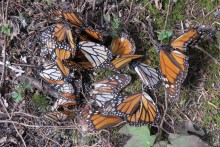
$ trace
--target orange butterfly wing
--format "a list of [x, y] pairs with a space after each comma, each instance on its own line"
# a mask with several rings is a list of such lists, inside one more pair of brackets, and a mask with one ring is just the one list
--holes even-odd
[[180, 36], [171, 43], [171, 45], [172, 47], [177, 49], [181, 51], [186, 51], [188, 45], [192, 42], [196, 40], [201, 37], [199, 33], [198, 33], [196, 29], [190, 29], [190, 30]]
[[98, 41], [103, 41], [103, 38], [101, 34], [97, 31], [90, 27], [86, 27], [83, 29], [83, 33], [84, 31], [88, 36], [89, 34], [89, 38], [94, 39]]
[[168, 97], [170, 97], [176, 99], [179, 97], [180, 89], [181, 84], [182, 84], [185, 79], [187, 75], [188, 69], [188, 57], [184, 54], [178, 51], [179, 50], [175, 50], [168, 48], [164, 49], [161, 49], [160, 52], [160, 63], [162, 78], [165, 88], [166, 93], [167, 91]]
[[68, 40], [68, 42], [72, 49], [72, 55], [76, 54], [75, 53], [75, 50], [76, 46], [74, 42], [74, 41], [71, 30], [66, 24], [59, 23], [57, 24], [52, 26], [53, 30], [52, 33], [55, 37], [55, 40], [58, 42], [60, 42], [66, 39]]
[[145, 92], [140, 92], [142, 93], [136, 93], [128, 96], [122, 97], [124, 98], [119, 97], [116, 101], [114, 100], [110, 101], [112, 102], [107, 102], [103, 109], [104, 113], [105, 114], [116, 115], [122, 117], [124, 117], [130, 125], [139, 125], [144, 124], [153, 123], [155, 120], [159, 115], [158, 110], [156, 105], [153, 101], [151, 97]]
[[116, 57], [116, 58], [111, 61], [111, 64], [109, 68], [113, 70], [118, 70], [127, 65], [131, 60], [142, 57], [142, 55], [131, 55], [127, 54], [129, 55], [120, 55]]
[[109, 128], [114, 126], [118, 124], [124, 120], [120, 117], [116, 116], [106, 116], [97, 111], [95, 112], [94, 112], [90, 110], [83, 110], [85, 111], [81, 112], [82, 117], [88, 122], [90, 127], [95, 130], [99, 130]]
[[136, 49], [134, 41], [133, 42], [132, 38], [129, 38], [129, 36], [127, 34], [123, 33], [119, 36], [121, 37], [118, 37], [114, 38], [111, 44], [111, 48], [113, 55], [117, 55], [130, 54], [134, 54], [134, 53]]

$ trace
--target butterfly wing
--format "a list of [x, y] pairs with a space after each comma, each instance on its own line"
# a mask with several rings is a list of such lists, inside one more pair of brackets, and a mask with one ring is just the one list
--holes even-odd
[[177, 99], [179, 98], [180, 89], [181, 85], [185, 79], [187, 75], [188, 69], [188, 57], [184, 54], [174, 49], [167, 48], [165, 49], [161, 49], [160, 52], [160, 66], [161, 70], [162, 78], [165, 88], [165, 90], [170, 98]]
[[75, 100], [76, 98], [75, 93], [75, 89], [74, 91], [73, 85], [68, 82], [65, 81], [62, 85], [59, 85], [55, 87], [58, 91], [62, 97], [62, 98], [71, 100]]
[[68, 40], [68, 42], [72, 49], [72, 55], [76, 54], [75, 53], [75, 50], [76, 46], [74, 42], [74, 41], [70, 27], [65, 24], [59, 23], [57, 24], [55, 24], [51, 26], [52, 28], [52, 33], [56, 41], [59, 42], [66, 40]]
[[63, 18], [64, 18], [70, 22], [72, 23], [70, 24], [74, 25], [72, 26], [78, 29], [83, 26], [86, 26], [86, 24], [82, 19], [80, 15], [76, 12], [64, 12], [63, 10], [62, 14]]
[[154, 68], [152, 68], [143, 63], [137, 62], [133, 62], [131, 65], [135, 70], [138, 74], [145, 85], [152, 89], [159, 87], [161, 83], [161, 79], [160, 74], [158, 70]]
[[97, 103], [100, 107], [104, 105], [105, 102], [110, 100], [117, 96], [121, 89], [128, 85], [130, 83], [131, 79], [132, 78], [128, 75], [124, 74], [115, 74], [117, 75], [110, 76], [108, 77], [95, 82], [92, 85], [92, 90], [90, 92], [92, 96], [96, 101]]
[[136, 49], [135, 43], [134, 43], [133, 39], [128, 36], [127, 34], [123, 33], [118, 37], [114, 38], [111, 44], [111, 50], [114, 56], [115, 55], [119, 55], [130, 54], [134, 54], [134, 53]]
[[188, 46], [190, 43], [195, 41], [201, 37], [201, 33], [203, 32], [198, 32], [197, 30], [193, 28], [194, 29], [191, 29], [185, 33], [180, 36], [171, 43], [171, 46], [174, 48], [179, 50], [183, 52], [184, 51], [186, 51]]
[[142, 57], [142, 55], [120, 55], [118, 56], [114, 59], [112, 60], [109, 66], [109, 69], [114, 70], [119, 70], [123, 67], [126, 66], [130, 61], [131, 63], [131, 60]]
[[105, 103], [108, 105], [103, 107], [104, 114], [114, 115], [119, 116], [125, 118], [130, 125], [135, 125], [137, 126], [143, 124], [149, 124], [153, 123], [158, 116], [159, 115], [158, 110], [156, 105], [150, 96], [145, 92], [139, 92], [141, 93], [136, 93], [131, 95], [117, 98], [108, 103]]
[[60, 85], [64, 83], [63, 79], [63, 75], [59, 68], [58, 67], [55, 63], [51, 63], [44, 65], [44, 70], [42, 70], [39, 74], [47, 83], [51, 84]]
[[63, 65], [62, 61], [68, 59], [72, 56], [72, 50], [70, 46], [68, 44], [61, 42], [62, 43], [57, 43], [55, 47], [55, 51], [53, 55], [52, 53], [52, 57], [54, 61], [55, 60], [58, 66], [64, 75], [67, 76], [69, 75], [69, 69]]
[[90, 61], [93, 67], [97, 68], [98, 67], [102, 67], [106, 65], [104, 64], [107, 64], [112, 58], [112, 54], [110, 50], [104, 46], [93, 42], [86, 41], [83, 41], [79, 42], [79, 47], [88, 60]]
[[42, 47], [41, 45], [41, 51], [40, 55], [43, 57], [47, 55], [49, 55], [53, 52], [55, 48], [56, 42], [53, 38], [50, 27], [49, 29], [46, 30], [40, 34], [39, 39], [41, 43]]
[[124, 120], [120, 117], [116, 116], [106, 116], [97, 111], [85, 110], [81, 112], [82, 119], [83, 118], [84, 118], [88, 124], [90, 128], [97, 131], [99, 130], [108, 128], [116, 126], [118, 124]]
[[[82, 35], [83, 35], [87, 36], [85, 37], [89, 39], [87, 40], [101, 41], [103, 41], [103, 38], [101, 34], [100, 35], [100, 31], [99, 33], [96, 29], [95, 31], [92, 27], [90, 27], [86, 26], [88, 27], [83, 27], [82, 31]], [[83, 39], [82, 37], [81, 39]]]
[[73, 59], [67, 60], [63, 60], [63, 62], [64, 66], [70, 69], [77, 70], [84, 70], [84, 69], [88, 70], [93, 69], [93, 66], [88, 60], [83, 53], [79, 50], [77, 50], [76, 55]]
[[73, 114], [75, 110], [76, 105], [76, 101], [75, 100], [61, 99], [57, 99], [57, 100], [54, 104], [51, 109], [53, 111], [58, 111], [65, 114], [65, 115], [69, 115], [68, 116]]
[[44, 117], [52, 121], [56, 122], [60, 122], [65, 121], [68, 117], [69, 116], [65, 114], [58, 111], [53, 111], [55, 112], [49, 112], [45, 114], [44, 113]]

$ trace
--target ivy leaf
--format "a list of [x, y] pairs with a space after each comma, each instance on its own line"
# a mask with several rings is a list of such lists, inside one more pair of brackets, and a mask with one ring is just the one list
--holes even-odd
[[10, 28], [8, 24], [3, 24], [1, 29], [1, 33], [2, 32], [7, 35], [10, 36], [11, 32]]
[[171, 31], [166, 31], [162, 32], [159, 36], [158, 34], [158, 40], [163, 40], [172, 36], [173, 32]]
[[138, 127], [134, 127], [127, 125], [126, 125], [120, 129], [119, 132], [120, 133], [131, 136], [131, 139], [129, 140], [128, 141], [124, 147], [151, 147], [153, 144], [156, 138], [156, 136], [154, 135], [150, 135], [150, 132], [148, 127], [146, 126]]
[[22, 96], [18, 93], [16, 92], [12, 92], [12, 98], [17, 102], [21, 101], [22, 100]]

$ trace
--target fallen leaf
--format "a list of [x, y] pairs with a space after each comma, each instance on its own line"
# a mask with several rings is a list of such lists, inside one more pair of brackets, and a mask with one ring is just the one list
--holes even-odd
[[119, 132], [120, 133], [131, 136], [131, 137], [128, 141], [124, 147], [148, 147], [152, 146], [156, 138], [156, 136], [154, 135], [150, 135], [150, 132], [148, 126], [137, 127], [133, 127], [128, 125], [126, 125], [120, 129]]
[[0, 138], [0, 144], [4, 143], [5, 141], [6, 143], [7, 137], [8, 136]]
[[208, 145], [202, 140], [198, 137], [193, 135], [186, 135], [174, 134], [170, 134], [169, 136], [169, 140], [173, 146], [178, 147], [208, 147]]

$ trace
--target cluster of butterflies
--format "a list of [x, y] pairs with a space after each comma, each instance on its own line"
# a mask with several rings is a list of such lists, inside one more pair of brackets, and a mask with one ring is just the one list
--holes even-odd
[[[183, 34], [172, 42], [170, 46], [163, 46], [158, 48], [160, 60], [160, 66], [159, 70], [150, 67], [144, 63], [134, 60], [143, 56], [135, 54], [136, 48], [133, 40], [127, 34], [123, 33], [112, 39], [111, 43], [108, 48], [104, 43], [102, 34], [87, 24], [78, 13], [56, 8], [52, 10], [50, 18], [57, 22], [40, 34], [41, 51], [41, 55], [46, 61], [42, 69], [39, 73], [40, 77], [59, 92], [60, 97], [55, 103], [52, 108], [52, 112], [47, 113], [45, 116], [50, 119], [58, 121], [62, 121], [78, 112], [82, 118], [86, 121], [89, 127], [96, 130], [112, 127], [124, 121], [131, 125], [138, 126], [154, 123], [159, 116], [159, 114], [157, 106], [149, 94], [145, 90], [129, 95], [122, 95], [121, 90], [130, 83], [132, 79], [130, 75], [122, 74], [118, 73], [92, 83], [86, 82], [87, 73], [94, 69], [107, 69], [118, 72], [120, 69], [129, 64], [137, 73], [147, 89], [154, 90], [160, 87], [162, 82], [167, 96], [173, 99], [179, 99], [181, 85], [186, 78], [189, 66], [186, 52], [190, 44], [198, 40], [205, 33], [209, 33], [208, 29], [200, 28], [194, 28]], [[92, 102], [91, 106], [86, 106], [82, 109], [82, 90], [86, 93], [83, 101]], [[79, 74], [81, 78], [77, 77]]]

